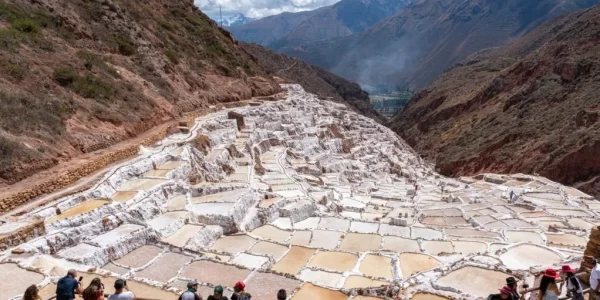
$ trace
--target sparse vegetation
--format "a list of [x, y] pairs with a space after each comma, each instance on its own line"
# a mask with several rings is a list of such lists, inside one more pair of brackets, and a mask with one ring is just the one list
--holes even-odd
[[111, 41], [117, 45], [119, 53], [126, 56], [130, 56], [136, 53], [136, 49], [135, 45], [131, 42], [129, 38], [122, 34], [116, 34], [111, 37]]
[[165, 56], [174, 64], [176, 65], [179, 64], [179, 56], [177, 52], [173, 50], [169, 49], [168, 49], [164, 51]]
[[107, 74], [115, 78], [121, 78], [121, 76], [116, 69], [112, 67], [107, 64], [102, 56], [93, 53], [85, 50], [81, 50], [76, 53], [76, 56], [84, 61], [84, 65], [87, 70], [92, 70], [94, 66], [98, 68]]
[[19, 134], [30, 131], [41, 130], [54, 133], [62, 133], [64, 130], [64, 125], [62, 121], [62, 116], [67, 115], [74, 112], [74, 105], [71, 103], [64, 104], [68, 107], [66, 110], [62, 106], [64, 102], [58, 99], [39, 97], [26, 93], [12, 93], [5, 91], [0, 91], [0, 103], [3, 103], [0, 107], [0, 126], [8, 132]]
[[115, 92], [112, 86], [101, 80], [92, 75], [88, 75], [81, 77], [77, 77], [73, 84], [73, 90], [79, 95], [85, 98], [100, 99], [109, 99], [114, 96]]
[[53, 76], [54, 80], [60, 85], [63, 86], [67, 86], [73, 83], [75, 80], [77, 76], [73, 71], [67, 68], [62, 67], [57, 69], [56, 69]]

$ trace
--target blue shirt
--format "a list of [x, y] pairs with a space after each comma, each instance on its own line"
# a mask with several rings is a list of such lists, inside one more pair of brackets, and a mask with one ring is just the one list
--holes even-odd
[[56, 296], [57, 294], [56, 300], [71, 300], [75, 298], [75, 290], [78, 288], [79, 284], [75, 279], [69, 276], [65, 276], [58, 281], [57, 285]]

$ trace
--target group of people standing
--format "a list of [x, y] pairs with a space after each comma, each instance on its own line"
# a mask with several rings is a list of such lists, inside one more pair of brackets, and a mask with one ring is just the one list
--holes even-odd
[[[83, 290], [82, 285], [83, 276], [77, 280], [77, 270], [69, 270], [66, 276], [58, 280], [56, 291], [56, 300], [74, 300], [77, 294], [81, 295], [84, 300], [105, 300], [105, 294], [104, 285], [100, 278], [95, 278], [90, 282], [89, 286]], [[137, 300], [136, 294], [129, 290], [126, 280], [120, 279], [116, 279], [114, 283], [114, 293], [109, 296], [107, 300]], [[187, 289], [179, 296], [178, 300], [200, 300], [204, 299], [198, 294], [199, 283], [195, 281], [189, 281], [187, 284]], [[234, 285], [234, 292], [229, 299], [234, 300], [251, 300], [252, 295], [245, 291], [246, 286], [244, 282], [240, 281]], [[36, 285], [32, 285], [25, 290], [22, 300], [42, 300], [39, 294], [39, 290]], [[224, 288], [220, 285], [214, 288], [213, 294], [208, 296], [207, 300], [229, 300], [224, 294]], [[287, 293], [284, 289], [280, 289], [276, 296], [276, 300], [283, 300], [287, 299]]]
[[[577, 272], [568, 265], [563, 265], [560, 273], [551, 268], [545, 270], [540, 281], [539, 291], [537, 297], [538, 300], [558, 300], [562, 290], [566, 285], [566, 293], [570, 300], [584, 300], [584, 291], [579, 278], [574, 274]], [[504, 299], [513, 300], [525, 299], [525, 292], [521, 296], [517, 289], [517, 280], [513, 277], [508, 277], [506, 280], [506, 285], [499, 290], [500, 294], [493, 294], [488, 297], [488, 300]], [[562, 279], [559, 287], [558, 283], [558, 279]], [[600, 298], [590, 298], [591, 300], [596, 299], [600, 300]], [[524, 285], [524, 288], [527, 289], [528, 285]], [[598, 273], [600, 276], [600, 268]]]

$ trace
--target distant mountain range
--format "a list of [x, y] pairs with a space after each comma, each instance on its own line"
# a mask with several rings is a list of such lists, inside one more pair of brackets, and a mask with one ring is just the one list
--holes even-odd
[[[246, 24], [255, 20], [255, 19], [247, 17], [243, 14], [242, 13], [239, 13], [223, 18], [223, 26], [226, 27], [240, 26]], [[217, 20], [217, 23], [220, 23], [220, 20]]]
[[597, 4], [599, 0], [538, 0], [534, 1], [512, 0], [497, 1], [493, 0], [418, 0], [402, 9], [392, 16], [381, 21], [366, 30], [344, 37], [299, 45], [288, 45], [278, 51], [304, 60], [332, 71], [337, 74], [365, 85], [377, 85], [389, 88], [419, 90], [431, 82], [445, 70], [474, 53], [485, 48], [502, 46], [509, 41], [524, 35], [543, 22], [565, 13]]
[[239, 26], [228, 28], [237, 39], [266, 46], [274, 50], [285, 47], [290, 47], [302, 45], [322, 40], [342, 37], [363, 31], [385, 18], [393, 14], [414, 0], [343, 0], [333, 5], [320, 8], [316, 10], [296, 13], [286, 13], [267, 17]]

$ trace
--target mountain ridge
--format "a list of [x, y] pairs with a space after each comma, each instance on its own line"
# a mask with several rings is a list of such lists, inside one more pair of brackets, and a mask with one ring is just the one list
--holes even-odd
[[415, 96], [402, 111], [389, 122], [390, 127], [426, 158], [434, 161], [443, 174], [456, 176], [499, 171], [506, 173], [537, 173], [564, 184], [575, 186], [590, 194], [600, 195], [600, 162], [595, 154], [600, 150], [600, 107], [595, 96], [598, 86], [600, 59], [600, 25], [597, 21], [600, 17], [600, 5], [592, 8], [567, 14], [547, 22], [509, 45], [476, 53], [449, 70]]

